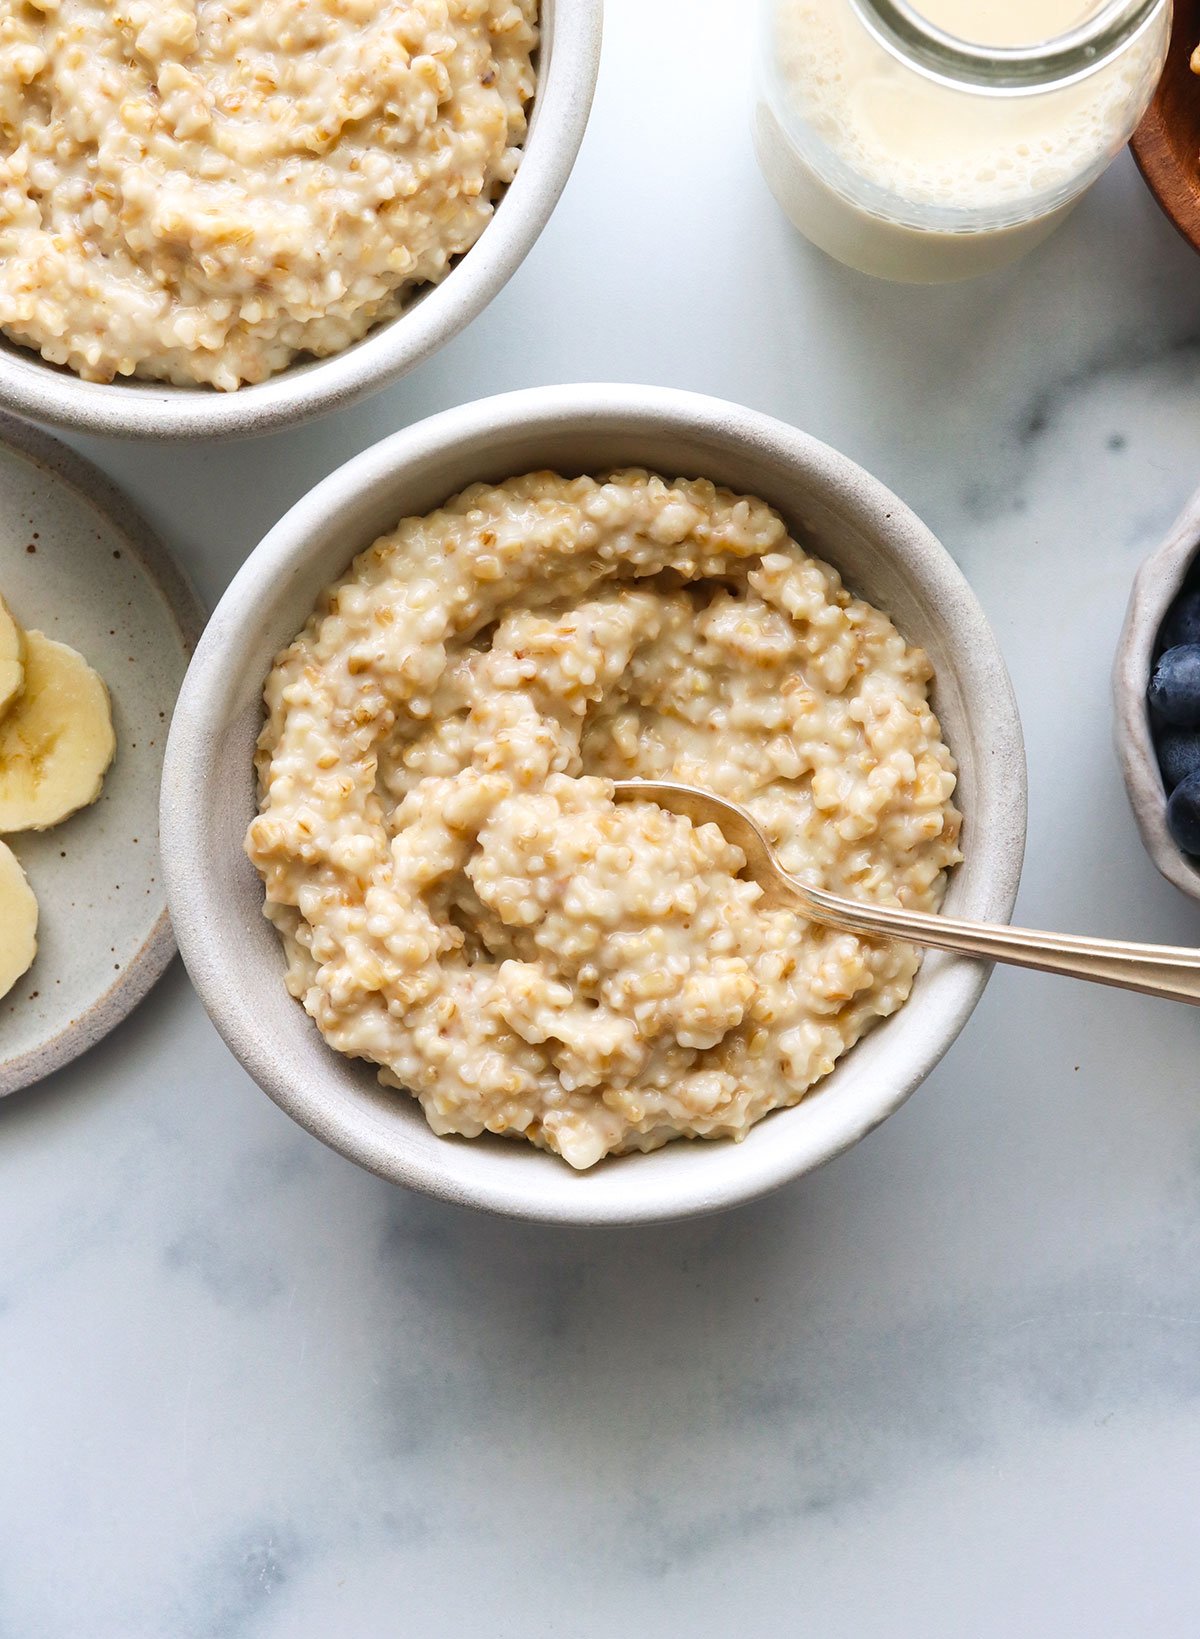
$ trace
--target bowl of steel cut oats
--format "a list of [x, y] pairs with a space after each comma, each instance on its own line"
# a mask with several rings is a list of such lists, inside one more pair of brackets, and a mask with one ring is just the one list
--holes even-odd
[[72, 0], [71, 5], [19, 8], [10, 19], [0, 66], [0, 404], [42, 421], [105, 435], [190, 438], [266, 432], [345, 404], [400, 377], [455, 335], [486, 306], [523, 260], [552, 212], [583, 138], [598, 67], [603, 0], [232, 0], [220, 5], [168, 0], [114, 7], [101, 0]]
[[642, 801], [614, 804], [614, 780], [681, 779], [745, 804], [771, 835], [788, 868], [816, 884], [886, 902], [1000, 921], [1012, 914], [1024, 845], [1025, 775], [1019, 719], [1003, 663], [981, 610], [949, 555], [897, 498], [841, 455], [768, 417], [692, 394], [637, 387], [540, 388], [459, 408], [384, 440], [317, 486], [261, 543], [229, 589], [199, 647], [176, 708], [163, 784], [163, 857], [178, 942], [205, 1006], [250, 1074], [287, 1112], [330, 1145], [381, 1175], [446, 1198], [533, 1218], [594, 1224], [654, 1220], [713, 1210], [759, 1195], [842, 1151], [893, 1112], [939, 1060], [979, 1000], [985, 966], [820, 928], [766, 901], [723, 834]]

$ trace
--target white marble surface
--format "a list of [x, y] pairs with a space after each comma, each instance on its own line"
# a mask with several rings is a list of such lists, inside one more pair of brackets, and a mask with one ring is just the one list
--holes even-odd
[[[0, 1628], [3, 1639], [327, 1639], [330, 1635], [669, 1636], [796, 1632], [850, 1639], [1152, 1634], [1163, 1639], [1200, 1632], [1200, 1080], [1197, 1017], [1183, 1008], [1001, 972], [964, 1036], [915, 1100], [856, 1151], [770, 1200], [720, 1220], [633, 1233], [558, 1233], [477, 1217], [405, 1195], [361, 1173], [290, 1125], [231, 1061], [176, 968], [140, 1012], [87, 1060], [0, 1107]], [[791, 234], [757, 177], [747, 137], [747, 45], [728, 0], [612, 0], [595, 121], [564, 203], [533, 257], [491, 311], [444, 354], [383, 398], [311, 428], [250, 446], [177, 450], [85, 445], [155, 518], [211, 601], [278, 512], [332, 466], [402, 422], [493, 389], [574, 378], [647, 379], [714, 391], [789, 418], [847, 451], [891, 483], [939, 532], [975, 583], [1008, 652], [1028, 732], [1033, 806], [1022, 915], [1049, 923], [1182, 941], [1200, 935], [1200, 912], [1158, 879], [1141, 853], [1110, 750], [1108, 671], [1133, 569], [1200, 478], [1200, 265], [1165, 225], [1124, 157], [1050, 245], [1012, 272], [966, 288], [886, 289], [831, 266]]]

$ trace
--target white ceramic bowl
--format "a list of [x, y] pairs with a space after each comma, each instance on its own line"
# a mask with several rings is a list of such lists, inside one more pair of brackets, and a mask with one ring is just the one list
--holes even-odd
[[674, 475], [704, 476], [775, 503], [800, 538], [842, 570], [851, 587], [894, 615], [905, 634], [926, 646], [937, 667], [935, 705], [960, 765], [965, 861], [953, 875], [946, 909], [985, 920], [1011, 916], [1024, 850], [1026, 799], [1024, 756], [1016, 705], [996, 642], [967, 583], [945, 550], [901, 502], [853, 463], [804, 434], [750, 410], [690, 394], [646, 387], [577, 386], [535, 389], [464, 406], [396, 434], [349, 462], [296, 504], [253, 553], [220, 603], [199, 645], [178, 702], [167, 751], [160, 822], [167, 888], [180, 947], [198, 992], [233, 1053], [280, 1106], [326, 1143], [387, 1178], [451, 1200], [539, 1220], [594, 1224], [635, 1223], [705, 1213], [760, 1195], [839, 1153], [892, 1113], [940, 1059], [970, 1015], [989, 976], [986, 965], [948, 956], [928, 956], [907, 1005], [863, 1040], [805, 1102], [762, 1121], [742, 1144], [678, 1141], [652, 1154], [610, 1159], [581, 1176], [556, 1157], [512, 1141], [437, 1138], [415, 1101], [380, 1087], [370, 1066], [335, 1055], [283, 986], [283, 958], [275, 930], [262, 918], [262, 887], [241, 846], [256, 804], [251, 756], [261, 720], [260, 690], [274, 655], [301, 628], [318, 594], [360, 550], [406, 515], [425, 513], [467, 485], [545, 467], [578, 474], [634, 463]]
[[1182, 853], [1168, 830], [1166, 816], [1167, 798], [1153, 745], [1147, 691], [1160, 628], [1200, 549], [1200, 495], [1199, 491], [1190, 500], [1163, 543], [1144, 562], [1135, 579], [1116, 658], [1113, 678], [1116, 746], [1129, 798], [1146, 850], [1162, 875], [1191, 897], [1200, 901], [1200, 864]]
[[227, 394], [207, 387], [124, 381], [107, 384], [84, 382], [69, 370], [45, 363], [35, 351], [0, 340], [0, 405], [40, 422], [93, 434], [170, 440], [255, 435], [294, 425], [350, 403], [405, 375], [459, 333], [499, 292], [525, 258], [547, 222], [569, 176], [587, 124], [599, 66], [604, 0], [542, 0], [542, 38], [532, 116], [520, 168], [481, 237], [442, 283], [426, 291], [408, 309], [338, 354], [293, 365], [266, 381]]

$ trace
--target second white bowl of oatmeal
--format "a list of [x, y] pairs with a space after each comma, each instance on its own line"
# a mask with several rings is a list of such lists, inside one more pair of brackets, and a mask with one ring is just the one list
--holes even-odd
[[88, 381], [0, 334], [0, 406], [38, 422], [97, 435], [164, 440], [253, 436], [295, 425], [347, 405], [397, 380], [435, 353], [477, 317], [515, 273], [543, 230], [569, 177], [587, 125], [599, 70], [604, 0], [541, 0], [535, 91], [519, 166], [482, 234], [440, 283], [423, 288], [399, 314], [378, 324], [352, 344], [323, 358], [302, 358], [262, 381], [230, 391], [129, 378], [108, 382]]
[[256, 811], [253, 753], [262, 718], [261, 687], [276, 654], [300, 630], [318, 595], [360, 551], [405, 516], [424, 514], [470, 484], [544, 468], [575, 475], [633, 466], [676, 476], [702, 477], [775, 505], [801, 543], [841, 571], [850, 589], [891, 614], [905, 637], [927, 649], [937, 671], [932, 702], [959, 765], [958, 805], [964, 813], [963, 862], [951, 873], [946, 912], [995, 922], [1009, 919], [1015, 902], [1025, 841], [1026, 775], [1019, 717], [1005, 665], [982, 610], [950, 555], [900, 500], [846, 457], [779, 421], [719, 400], [655, 387], [575, 386], [534, 389], [463, 406], [396, 434], [344, 465], [293, 507], [248, 559], [212, 616], [180, 694], [167, 751], [161, 814], [164, 868], [179, 947], [201, 999], [236, 1057], [279, 1106], [325, 1143], [381, 1176], [450, 1201], [535, 1220], [596, 1225], [660, 1221], [724, 1209], [766, 1193], [839, 1154], [890, 1115], [934, 1068], [966, 1022], [990, 976], [987, 965], [935, 953], [927, 955], [908, 1001], [855, 1046], [801, 1103], [766, 1116], [741, 1143], [678, 1140], [655, 1152], [611, 1158], [580, 1174], [551, 1154], [501, 1138], [440, 1138], [430, 1130], [416, 1101], [379, 1085], [371, 1066], [334, 1054], [284, 986], [279, 937], [262, 915], [263, 887], [243, 848], [246, 828]]

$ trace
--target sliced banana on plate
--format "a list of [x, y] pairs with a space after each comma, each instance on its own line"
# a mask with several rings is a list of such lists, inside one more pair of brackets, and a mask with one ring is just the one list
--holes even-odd
[[30, 829], [45, 830], [96, 800], [116, 748], [108, 691], [102, 679], [76, 651], [32, 629], [25, 634], [24, 688], [0, 722], [0, 835]]
[[4, 996], [33, 963], [37, 950], [38, 905], [34, 894], [16, 857], [4, 842], [0, 842], [0, 997]]
[[21, 691], [24, 683], [25, 636], [13, 617], [4, 602], [0, 597], [0, 718], [4, 715]]

